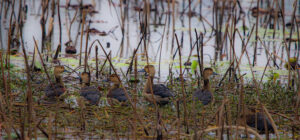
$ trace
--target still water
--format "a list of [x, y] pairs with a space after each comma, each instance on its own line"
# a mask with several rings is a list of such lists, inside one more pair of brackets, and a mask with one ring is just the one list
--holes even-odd
[[[186, 62], [191, 50], [191, 45], [196, 42], [195, 30], [204, 34], [204, 61], [207, 67], [213, 64], [216, 52], [216, 34], [211, 26], [216, 27], [215, 14], [213, 11], [213, 1], [202, 1], [201, 5], [198, 1], [193, 1], [190, 8], [196, 15], [189, 18], [188, 14], [189, 8], [188, 2], [176, 1], [173, 12], [172, 5], [168, 11], [168, 2], [158, 2], [156, 12], [151, 11], [148, 20], [149, 27], [145, 36], [146, 40], [147, 51], [150, 63], [155, 63], [157, 67], [161, 59], [160, 70], [160, 74], [164, 76], [168, 75], [170, 64], [174, 62], [174, 66], [178, 65], [178, 54], [176, 41], [173, 37], [173, 26], [183, 48], [181, 53], [183, 59], [182, 63]], [[116, 63], [130, 58], [137, 47], [143, 34], [141, 31], [145, 18], [144, 12], [136, 10], [138, 8], [143, 8], [144, 1], [124, 1], [120, 9], [120, 1], [114, 0], [111, 2], [104, 0], [84, 0], [83, 5], [90, 4], [94, 6], [95, 14], [87, 14], [87, 20], [91, 20], [89, 28], [101, 31], [105, 35], [94, 34], [90, 33], [88, 40], [88, 47], [94, 40], [99, 39], [107, 52], [111, 52]], [[276, 33], [273, 40], [273, 31], [267, 21], [267, 16], [260, 16], [258, 20], [259, 24], [258, 29], [258, 35], [262, 40], [265, 45], [262, 45], [258, 40], [257, 59], [256, 65], [263, 67], [268, 63], [267, 53], [274, 53], [279, 57], [286, 61], [287, 59], [287, 53], [283, 48], [282, 18], [279, 18], [276, 25]], [[81, 30], [79, 10], [73, 7], [66, 8], [67, 0], [62, 0], [60, 3], [60, 10], [62, 46], [62, 57], [64, 57], [65, 42], [72, 40], [77, 49], [77, 55], [79, 52], [81, 43], [85, 52], [86, 40], [86, 34], [83, 34], [82, 43], [80, 39]], [[23, 35], [24, 43], [28, 53], [32, 53], [34, 49], [34, 44], [33, 37], [38, 41], [38, 45], [41, 50], [42, 30], [40, 22], [43, 9], [41, 6], [41, 0], [28, 0], [24, 2], [26, 6], [26, 15], [24, 18]], [[244, 19], [244, 23], [247, 28], [244, 35], [243, 20], [237, 20], [236, 28], [241, 34], [246, 43], [246, 41], [252, 28], [256, 22], [256, 18], [251, 16], [251, 9], [256, 6], [257, 2], [252, 0], [243, 0], [239, 2], [244, 14], [238, 6], [236, 16]], [[254, 32], [247, 46], [248, 55], [250, 60], [249, 61], [245, 52], [241, 57], [242, 48], [243, 44], [240, 37], [237, 33], [234, 37], [234, 47], [235, 53], [238, 58], [242, 57], [241, 63], [247, 67], [253, 60], [255, 41], [255, 26]], [[7, 45], [9, 24], [9, 17], [5, 15], [5, 9], [2, 7], [1, 18], [1, 48], [7, 49]], [[51, 56], [55, 52], [56, 48], [60, 42], [60, 33], [58, 15], [55, 10], [53, 31], [51, 45]], [[228, 29], [230, 34], [232, 30], [232, 23], [228, 18], [233, 15], [233, 10], [225, 10], [223, 14], [219, 11], [218, 16], [223, 15], [222, 30], [222, 37], [224, 35], [226, 23], [229, 23]], [[223, 44], [222, 55], [217, 57], [219, 61], [220, 56], [225, 63], [230, 59], [230, 53], [232, 50], [230, 43], [230, 38], [226, 37]], [[285, 0], [285, 23], [290, 22], [293, 11], [293, 0]], [[295, 43], [291, 43], [291, 57], [297, 56], [299, 52]], [[15, 6], [13, 20], [17, 19], [19, 8], [19, 1], [16, 1]], [[45, 26], [47, 35], [51, 13], [51, 8], [49, 3], [49, 7], [48, 17]], [[144, 42], [142, 42], [137, 54], [145, 53]], [[276, 58], [277, 70], [282, 68], [280, 59]], [[103, 51], [99, 49], [98, 57], [105, 59]], [[266, 8], [268, 3], [265, 1], [259, 4], [261, 7]], [[78, 1], [71, 0], [70, 5], [78, 5]], [[95, 57], [95, 51], [91, 51], [90, 60]], [[155, 9], [154, 1], [150, 1], [152, 4], [150, 9]], [[270, 61], [269, 66], [274, 66], [273, 60]], [[219, 72], [224, 72], [227, 68], [223, 67]], [[74, 17], [74, 22], [70, 28], [70, 23]], [[196, 55], [196, 49], [194, 49], [191, 54]], [[270, 23], [274, 25], [274, 20], [271, 18]], [[180, 69], [175, 69], [177, 75]], [[8, 9], [8, 16], [12, 10]], [[122, 24], [124, 28], [124, 33], [122, 33]], [[298, 7], [295, 15], [299, 13]], [[84, 31], [88, 28], [84, 25]], [[18, 38], [17, 32], [14, 37]], [[128, 15], [123, 13], [128, 11]], [[190, 59], [198, 60], [194, 57]], [[79, 56], [75, 57], [78, 61]], [[167, 14], [169, 10], [171, 14]], [[174, 56], [175, 61], [172, 61]], [[172, 14], [174, 13], [174, 20]], [[266, 30], [267, 35], [264, 34]]]

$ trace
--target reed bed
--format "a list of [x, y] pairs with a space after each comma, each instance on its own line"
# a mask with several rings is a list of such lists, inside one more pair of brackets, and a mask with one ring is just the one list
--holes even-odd
[[[299, 46], [300, 42], [299, 31], [299, 0], [273, 0], [216, 0], [212, 1], [194, 0], [183, 1], [169, 0], [133, 0], [85, 1], [35, 0], [31, 1], [21, 0], [2, 0], [0, 10], [0, 113], [0, 139], [7, 139], [254, 139], [300, 139], [300, 93]], [[143, 94], [146, 78], [143, 67], [150, 64], [155, 65], [158, 74], [154, 79], [154, 83], [163, 83], [176, 94], [168, 105], [161, 106], [156, 103], [152, 104], [144, 100]], [[44, 88], [54, 82], [53, 66], [62, 65], [70, 72], [64, 74], [63, 80], [66, 91], [51, 104], [44, 103]], [[79, 101], [80, 81], [79, 77], [82, 72], [89, 72], [92, 76], [91, 85], [96, 86], [103, 94], [98, 105], [91, 105]], [[203, 88], [203, 72], [208, 66], [219, 74], [211, 77], [210, 84], [214, 98], [210, 104], [205, 106], [200, 102], [193, 100], [193, 92], [198, 88]], [[274, 129], [274, 134], [267, 132], [261, 134], [254, 128], [247, 126], [245, 115], [248, 108], [264, 114], [269, 120]], [[107, 95], [111, 86], [107, 80], [110, 74], [118, 74], [118, 78], [128, 100], [126, 105], [109, 105]], [[36, 23], [27, 23], [35, 17], [39, 23], [38, 36], [29, 37], [28, 26]], [[78, 51], [74, 54], [67, 54], [65, 49], [73, 47]], [[110, 25], [111, 21], [105, 21], [109, 16], [117, 25]], [[96, 29], [100, 24], [105, 24], [107, 28]], [[96, 17], [102, 14], [101, 20]]]

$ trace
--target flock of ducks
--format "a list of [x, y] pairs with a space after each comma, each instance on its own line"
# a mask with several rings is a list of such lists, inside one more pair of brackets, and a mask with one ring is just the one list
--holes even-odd
[[[174, 94], [166, 85], [162, 84], [154, 84], [153, 80], [155, 75], [155, 67], [152, 65], [147, 65], [143, 68], [148, 75], [146, 83], [143, 90], [142, 94], [145, 100], [151, 103], [155, 103], [159, 105], [165, 105], [169, 103]], [[91, 86], [90, 81], [91, 83], [91, 77], [90, 73], [84, 72], [80, 76], [81, 89], [80, 90], [80, 96], [84, 97], [91, 105], [98, 105], [100, 99], [103, 94], [97, 87]], [[46, 98], [54, 99], [56, 97], [60, 97], [64, 92], [65, 94], [66, 89], [62, 80], [62, 73], [66, 71], [64, 66], [55, 66], [54, 71], [55, 83], [51, 83], [44, 89]], [[116, 102], [125, 102], [128, 100], [125, 94], [124, 88], [120, 88], [121, 82], [116, 74], [109, 75], [109, 81], [113, 83], [113, 84], [109, 90], [107, 96], [109, 104], [113, 104]], [[193, 94], [194, 99], [202, 102], [203, 106], [209, 104], [213, 98], [212, 92], [210, 91], [209, 76], [213, 74], [213, 70], [210, 68], [206, 68], [204, 71], [204, 89], [197, 89]]]
[[[163, 84], [153, 84], [153, 80], [155, 73], [155, 69], [153, 65], [145, 65], [145, 71], [149, 74], [143, 93], [144, 98], [148, 101], [152, 103], [156, 102], [157, 104], [161, 105], [165, 105], [169, 103], [170, 98], [174, 96], [173, 92]], [[82, 72], [80, 76], [81, 89], [80, 90], [80, 96], [84, 97], [89, 104], [94, 105], [98, 105], [100, 99], [103, 94], [97, 87], [91, 86], [90, 81], [91, 83], [91, 78], [90, 73], [86, 72]], [[64, 67], [60, 65], [54, 67], [54, 71], [55, 83], [51, 83], [44, 89], [45, 97], [50, 99], [54, 99], [61, 96], [66, 90], [62, 78], [62, 73], [66, 71]], [[125, 94], [124, 88], [121, 88], [121, 82], [119, 79], [117, 74], [113, 74], [109, 76], [109, 81], [113, 83], [113, 84], [109, 90], [107, 96], [109, 104], [112, 105], [116, 102], [126, 102], [128, 99]], [[153, 92], [153, 98], [151, 97]]]
[[[153, 104], [155, 103], [161, 106], [170, 103], [170, 101], [174, 96], [174, 94], [169, 88], [162, 84], [154, 84], [153, 81], [155, 74], [155, 67], [152, 65], [147, 65], [143, 68], [148, 75], [146, 83], [143, 90], [142, 94], [145, 100]], [[90, 73], [84, 72], [80, 75], [81, 88], [80, 91], [80, 96], [84, 98], [89, 104], [94, 105], [98, 105], [100, 99], [103, 94], [97, 87], [90, 85], [91, 77]], [[113, 83], [113, 85], [109, 90], [107, 96], [108, 104], [113, 105], [116, 103], [126, 103], [126, 102], [130, 96], [125, 94], [124, 88], [121, 88], [121, 82], [117, 74], [113, 74], [109, 76], [109, 81]], [[203, 72], [204, 85], [203, 88], [196, 89], [193, 93], [193, 100], [200, 101], [203, 105], [207, 105], [212, 102], [213, 98], [213, 94], [210, 89], [209, 77], [214, 74], [213, 69], [211, 68], [205, 68]], [[53, 98], [61, 96], [66, 90], [64, 84], [62, 80], [62, 73], [66, 71], [63, 66], [55, 66], [54, 69], [55, 83], [51, 83], [44, 89], [46, 98]], [[247, 109], [245, 115], [246, 113], [246, 122], [248, 126], [256, 128], [261, 132], [265, 132], [266, 128], [269, 132], [273, 132], [273, 128], [271, 124], [269, 119], [262, 113], [258, 113]], [[254, 121], [256, 117], [257, 121]]]

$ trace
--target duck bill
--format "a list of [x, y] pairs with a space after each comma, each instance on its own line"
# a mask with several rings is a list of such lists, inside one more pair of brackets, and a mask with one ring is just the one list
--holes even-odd
[[111, 82], [111, 81], [108, 77], [107, 79], [103, 79], [102, 82]]
[[66, 70], [62, 71], [65, 72], [72, 73], [70, 71]]
[[145, 77], [148, 77], [149, 75], [146, 71], [144, 74]]
[[220, 75], [218, 73], [214, 72], [213, 71], [212, 75]]

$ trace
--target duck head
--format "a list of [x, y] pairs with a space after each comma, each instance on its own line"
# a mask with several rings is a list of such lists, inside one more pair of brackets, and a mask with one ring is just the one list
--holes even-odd
[[119, 84], [120, 82], [118, 78], [118, 75], [116, 74], [112, 74], [109, 76], [109, 80], [115, 84]]
[[65, 66], [58, 65], [60, 66], [55, 66], [54, 69], [54, 73], [55, 77], [60, 77], [61, 74], [66, 71], [64, 67]]
[[63, 72], [66, 72], [65, 68], [63, 67], [65, 66], [57, 65], [59, 66], [55, 66], [54, 69], [54, 75], [57, 83], [61, 83], [59, 84], [63, 85], [63, 83], [61, 75]]
[[147, 74], [148, 72], [149, 76], [154, 77], [155, 73], [155, 67], [152, 65], [146, 65], [144, 68]]
[[84, 73], [81, 73], [80, 78], [80, 82], [85, 85], [89, 85], [90, 83], [90, 73], [86, 72], [82, 72]]
[[211, 75], [215, 74], [212, 68], [205, 68], [203, 72], [204, 79], [208, 79]]

